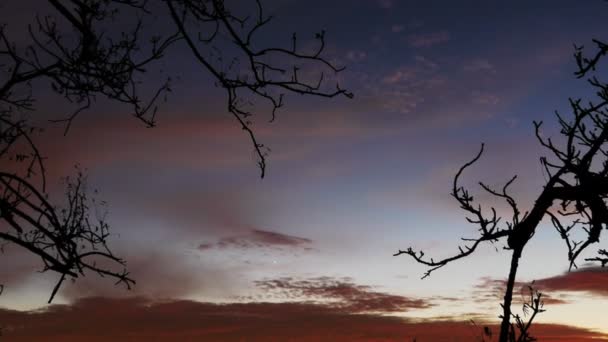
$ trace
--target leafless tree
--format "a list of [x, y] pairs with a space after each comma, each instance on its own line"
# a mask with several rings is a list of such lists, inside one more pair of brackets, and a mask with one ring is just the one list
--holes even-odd
[[[217, 85], [226, 91], [226, 107], [238, 126], [248, 134], [258, 159], [262, 178], [265, 174], [268, 149], [257, 140], [250, 121], [257, 103], [270, 109], [268, 120], [274, 121], [276, 110], [283, 106], [283, 96], [287, 93], [325, 97], [353, 96], [336, 82], [328, 86], [325, 74], [336, 74], [343, 70], [324, 57], [325, 39], [324, 31], [313, 36], [318, 45], [313, 51], [301, 50], [295, 33], [285, 47], [258, 40], [258, 34], [271, 20], [258, 0], [235, 2], [220, 0], [165, 0], [150, 2], [143, 0], [47, 0], [48, 14], [35, 16], [25, 32], [26, 39], [15, 39], [13, 35], [20, 30], [8, 24], [8, 18], [0, 18], [0, 197], [1, 241], [19, 246], [42, 259], [44, 271], [57, 272], [60, 278], [50, 297], [50, 303], [66, 277], [77, 278], [90, 271], [113, 278], [129, 287], [135, 283], [124, 268], [126, 262], [113, 254], [107, 246], [109, 231], [102, 214], [92, 219], [90, 212], [99, 207], [87, 194], [83, 174], [68, 181], [64, 208], [52, 203], [47, 190], [43, 155], [33, 137], [40, 131], [32, 122], [41, 109], [36, 106], [38, 97], [51, 91], [75, 107], [71, 113], [57, 113], [53, 122], [64, 124], [66, 133], [79, 114], [93, 105], [99, 97], [130, 106], [134, 116], [148, 126], [154, 126], [158, 105], [171, 90], [170, 77], [165, 77], [152, 92], [142, 85], [144, 74], [172, 48], [181, 44], [198, 65], [214, 78]], [[146, 36], [153, 21], [166, 23], [162, 34]], [[317, 74], [315, 79], [300, 76], [302, 64], [312, 65]], [[111, 268], [111, 263], [117, 264], [120, 269]]]
[[[516, 180], [516, 176], [507, 181], [501, 189], [495, 189], [482, 182], [478, 183], [484, 191], [506, 202], [511, 212], [508, 218], [500, 218], [495, 207], [485, 208], [475, 202], [469, 190], [459, 184], [460, 178], [465, 170], [479, 160], [484, 150], [483, 143], [479, 152], [472, 160], [461, 167], [454, 177], [451, 195], [467, 214], [467, 221], [478, 226], [479, 236], [472, 238], [463, 238], [464, 244], [456, 255], [438, 260], [425, 257], [424, 253], [410, 248], [398, 251], [395, 255], [409, 255], [417, 262], [429, 267], [423, 278], [449, 263], [471, 255], [483, 243], [493, 243], [506, 240], [506, 249], [511, 251], [511, 262], [502, 306], [503, 310], [499, 342], [509, 342], [512, 297], [518, 266], [523, 250], [534, 235], [543, 218], [548, 217], [559, 235], [565, 242], [570, 269], [577, 267], [576, 263], [581, 253], [593, 244], [599, 242], [601, 233], [608, 221], [608, 209], [606, 205], [608, 188], [608, 84], [601, 81], [594, 74], [601, 59], [608, 51], [608, 45], [595, 39], [596, 50], [592, 57], [585, 57], [583, 47], [575, 47], [575, 57], [578, 67], [575, 75], [580, 78], [587, 76], [589, 84], [594, 88], [597, 100], [584, 102], [580, 99], [569, 99], [572, 113], [569, 119], [556, 112], [556, 117], [561, 128], [559, 142], [546, 137], [546, 132], [541, 132], [542, 122], [534, 122], [536, 137], [540, 144], [550, 152], [549, 157], [540, 158], [541, 165], [548, 178], [544, 187], [529, 210], [522, 213], [515, 199], [509, 192], [509, 186]], [[584, 259], [600, 262], [603, 267], [608, 263], [608, 252], [601, 248], [597, 257]]]

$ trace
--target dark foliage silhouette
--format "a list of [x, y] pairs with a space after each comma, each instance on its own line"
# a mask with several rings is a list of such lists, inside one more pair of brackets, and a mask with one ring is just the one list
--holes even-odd
[[[128, 287], [135, 283], [126, 270], [124, 260], [114, 255], [107, 246], [109, 231], [102, 215], [90, 215], [100, 206], [87, 194], [84, 177], [81, 173], [68, 180], [64, 207], [54, 203], [47, 192], [44, 159], [33, 137], [41, 131], [33, 122], [40, 110], [36, 105], [39, 94], [51, 91], [76, 109], [69, 113], [56, 113], [55, 123], [65, 124], [65, 134], [78, 115], [89, 108], [100, 98], [129, 106], [134, 116], [148, 126], [154, 126], [158, 105], [171, 90], [169, 76], [152, 90], [142, 85], [144, 74], [174, 46], [183, 44], [200, 67], [212, 76], [217, 86], [225, 90], [227, 110], [250, 138], [258, 160], [262, 178], [265, 174], [268, 149], [256, 139], [250, 120], [258, 103], [270, 108], [269, 121], [274, 120], [276, 110], [282, 107], [284, 94], [293, 93], [325, 97], [353, 96], [338, 84], [326, 85], [323, 71], [336, 74], [342, 70], [322, 56], [325, 45], [324, 31], [313, 36], [319, 45], [313, 52], [301, 51], [295, 33], [286, 48], [279, 45], [267, 45], [257, 39], [258, 32], [270, 22], [260, 1], [253, 0], [231, 7], [222, 0], [166, 0], [155, 2], [140, 0], [49, 0], [39, 5], [47, 6], [48, 14], [35, 16], [31, 25], [21, 28], [0, 17], [0, 170], [0, 217], [2, 224], [0, 240], [16, 245], [41, 258], [44, 271], [55, 271], [60, 277], [50, 297], [50, 303], [66, 277], [74, 279], [90, 271], [112, 278]], [[163, 34], [146, 36], [151, 22], [164, 18], [168, 27], [162, 29]], [[299, 71], [305, 62], [314, 67], [316, 78], [302, 77]], [[250, 7], [248, 13], [237, 13], [242, 4]], [[14, 38], [15, 32], [25, 33], [26, 40]]]
[[[578, 68], [575, 74], [578, 78], [589, 76], [588, 82], [595, 90], [596, 100], [584, 102], [580, 99], [569, 99], [572, 115], [568, 119], [556, 112], [557, 120], [561, 128], [558, 140], [547, 138], [546, 132], [542, 132], [542, 122], [534, 122], [536, 138], [550, 153], [549, 157], [543, 157], [539, 160], [548, 180], [530, 209], [522, 213], [515, 199], [509, 192], [509, 186], [516, 180], [516, 176], [507, 181], [501, 189], [495, 189], [482, 182], [478, 183], [484, 191], [506, 202], [511, 211], [510, 218], [499, 217], [495, 208], [483, 208], [481, 204], [475, 203], [469, 191], [458, 183], [463, 172], [480, 159], [484, 151], [484, 144], [473, 159], [461, 167], [455, 175], [451, 194], [467, 214], [467, 221], [478, 226], [479, 236], [472, 238], [463, 238], [465, 245], [459, 248], [458, 254], [439, 260], [425, 257], [424, 253], [410, 248], [398, 251], [395, 255], [408, 255], [418, 262], [429, 267], [423, 278], [449, 263], [471, 255], [481, 243], [493, 243], [506, 240], [506, 249], [512, 252], [510, 268], [503, 301], [499, 342], [514, 340], [510, 320], [512, 316], [511, 307], [516, 276], [521, 255], [528, 242], [532, 239], [542, 219], [548, 217], [565, 244], [570, 269], [578, 267], [576, 263], [581, 253], [593, 244], [599, 242], [601, 233], [608, 221], [608, 209], [606, 205], [608, 194], [608, 90], [608, 84], [601, 81], [594, 74], [601, 59], [608, 51], [608, 45], [593, 39], [597, 49], [592, 57], [585, 57], [583, 47], [575, 47], [575, 58]], [[600, 248], [598, 256], [584, 260], [600, 262], [603, 267], [608, 263], [608, 252]], [[516, 325], [524, 337], [527, 333], [527, 326], [514, 315]], [[541, 307], [529, 306], [535, 314]]]

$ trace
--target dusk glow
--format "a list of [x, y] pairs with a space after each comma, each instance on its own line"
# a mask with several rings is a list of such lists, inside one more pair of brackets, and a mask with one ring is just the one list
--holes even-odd
[[[392, 256], [410, 247], [435, 260], [455, 255], [468, 243], [460, 238], [477, 238], [480, 227], [465, 220], [467, 214], [452, 196], [454, 175], [484, 147], [483, 156], [461, 174], [460, 183], [468, 188], [476, 204], [496, 207], [502, 229], [511, 216], [508, 203], [483, 191], [478, 181], [499, 190], [514, 175], [519, 176], [508, 189], [523, 213], [530, 210], [550, 178], [539, 159], [552, 153], [538, 143], [533, 121], [543, 121], [539, 136], [564, 144], [555, 111], [572, 120], [569, 97], [600, 102], [586, 77], [576, 78], [575, 44], [595, 53], [593, 39], [608, 39], [608, 2], [557, 0], [547, 1], [263, 0], [264, 14], [274, 18], [260, 30], [256, 44], [291, 49], [293, 31], [298, 33], [297, 47], [312, 54], [321, 40], [313, 34], [323, 31], [323, 60], [344, 70], [337, 72], [323, 63], [298, 62], [298, 82], [314, 82], [323, 72], [323, 91], [338, 95], [318, 96], [274, 89], [272, 95], [286, 93], [272, 120], [272, 105], [249, 94], [234, 104], [254, 113], [243, 119], [263, 147], [257, 152], [248, 133], [229, 109], [230, 94], [194, 56], [184, 39], [172, 43], [161, 59], [147, 65], [136, 95], [148, 99], [170, 77], [170, 90], [159, 95], [153, 127], [133, 113], [129, 102], [109, 100], [102, 94], [73, 119], [65, 136], [66, 123], [48, 121], [68, 117], [79, 107], [51, 89], [51, 80], [32, 81], [33, 109], [17, 112], [43, 130], [31, 136], [44, 159], [49, 202], [66, 204], [64, 177], [84, 173], [87, 194], [97, 202], [89, 208], [92, 218], [104, 217], [109, 226], [108, 247], [123, 260], [135, 285], [129, 290], [110, 276], [101, 277], [90, 269], [73, 281], [68, 274], [50, 304], [46, 304], [62, 273], [42, 271], [41, 257], [2, 239], [0, 325], [5, 341], [414, 341], [498, 341], [501, 309], [511, 258], [506, 239], [484, 243], [470, 256], [451, 262], [421, 279], [429, 269], [408, 255]], [[543, 294], [545, 312], [537, 314], [530, 332], [541, 341], [608, 341], [608, 270], [598, 262], [585, 261], [606, 246], [605, 236], [582, 252], [571, 272], [567, 245], [546, 215], [521, 255], [513, 296], [512, 313], [523, 316], [522, 305], [529, 297], [528, 284]], [[0, 2], [0, 26], [19, 47], [29, 43], [28, 25], [47, 14], [58, 15], [51, 2], [5, 0]], [[177, 30], [164, 3], [183, 3], [166, 0], [149, 5], [157, 21], [143, 20], [142, 41], [155, 34], [168, 35]], [[225, 1], [228, 7], [255, 14], [255, 1]], [[220, 30], [217, 47], [227, 55], [233, 54], [231, 37]], [[0, 70], [0, 114], [10, 106], [1, 91], [11, 72]], [[120, 11], [111, 30], [127, 30], [133, 23]], [[239, 59], [226, 73], [247, 69], [247, 60]], [[600, 61], [594, 76], [606, 76], [606, 61]], [[3, 173], [12, 170], [7, 157], [0, 154]], [[78, 1], [57, 0], [72, 9]], [[266, 63], [291, 63], [268, 57]], [[98, 265], [116, 267], [104, 258]], [[260, 153], [266, 161], [261, 177]], [[0, 53], [0, 69], [8, 63]], [[560, 209], [556, 200], [551, 214]], [[3, 220], [0, 229], [10, 230]]]

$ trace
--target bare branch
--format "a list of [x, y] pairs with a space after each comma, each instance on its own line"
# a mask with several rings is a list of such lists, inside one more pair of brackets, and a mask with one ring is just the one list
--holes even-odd
[[[589, 78], [588, 82], [599, 99], [585, 103], [580, 99], [569, 99], [572, 116], [568, 119], [556, 112], [556, 118], [562, 138], [559, 144], [541, 131], [542, 122], [534, 122], [534, 130], [538, 142], [550, 152], [553, 160], [541, 156], [541, 164], [547, 176], [545, 186], [529, 210], [521, 217], [517, 201], [506, 191], [516, 178], [511, 178], [500, 191], [480, 182], [480, 186], [489, 194], [505, 200], [513, 213], [511, 222], [506, 222], [507, 228], [502, 230], [496, 227], [500, 219], [492, 207], [490, 217], [484, 216], [481, 204], [473, 205], [473, 198], [465, 188], [457, 184], [462, 172], [479, 159], [483, 151], [483, 146], [475, 158], [461, 167], [454, 178], [452, 195], [469, 215], [468, 222], [480, 225], [478, 238], [462, 240], [474, 242], [470, 247], [459, 248], [460, 254], [437, 261], [426, 259], [423, 252], [415, 252], [412, 248], [396, 253], [409, 255], [417, 262], [430, 267], [425, 276], [450, 262], [471, 255], [480, 243], [506, 237], [508, 249], [512, 250], [511, 265], [504, 298], [499, 342], [533, 341], [527, 331], [536, 314], [542, 312], [541, 295], [531, 290], [530, 302], [524, 308], [533, 312], [529, 322], [525, 322], [518, 316], [512, 314], [510, 306], [520, 257], [527, 244], [531, 240], [545, 215], [549, 216], [559, 236], [565, 241], [570, 269], [577, 267], [576, 261], [589, 246], [600, 241], [601, 233], [608, 225], [608, 135], [608, 85], [594, 76]], [[600, 60], [608, 51], [608, 45], [598, 40], [593, 40], [597, 48], [593, 58], [583, 57], [582, 48], [576, 47], [574, 55], [578, 68], [575, 74], [581, 78], [595, 70]], [[596, 257], [584, 260], [600, 262], [602, 266], [608, 265], [608, 252], [602, 248]], [[515, 339], [515, 327], [520, 331], [519, 339]], [[515, 319], [515, 326], [510, 322], [511, 317]], [[560, 206], [556, 211], [553, 207], [556, 203]]]
[[[0, 231], [0, 239], [14, 244], [41, 258], [43, 270], [59, 273], [59, 279], [52, 291], [49, 302], [53, 299], [66, 279], [81, 277], [88, 271], [113, 278], [128, 288], [135, 283], [124, 268], [124, 261], [108, 249], [109, 228], [103, 219], [89, 217], [89, 211], [95, 204], [87, 196], [82, 175], [67, 183], [66, 202], [64, 209], [52, 203], [46, 191], [46, 171], [41, 153], [32, 136], [42, 130], [31, 125], [29, 114], [37, 112], [36, 91], [45, 81], [56, 96], [74, 106], [73, 110], [50, 121], [64, 125], [66, 135], [79, 115], [93, 106], [99, 97], [130, 107], [133, 116], [148, 126], [154, 127], [159, 104], [171, 90], [171, 77], [167, 76], [151, 90], [142, 91], [142, 82], [148, 69], [163, 58], [168, 50], [183, 42], [200, 66], [213, 76], [218, 86], [226, 90], [226, 108], [253, 142], [262, 178], [266, 171], [266, 158], [270, 150], [257, 140], [251, 121], [255, 105], [270, 106], [270, 121], [274, 120], [277, 110], [283, 106], [284, 95], [291, 93], [330, 98], [338, 96], [352, 97], [352, 93], [326, 81], [326, 73], [336, 74], [343, 70], [324, 57], [325, 32], [314, 35], [318, 46], [311, 54], [298, 50], [294, 36], [292, 50], [273, 45], [259, 46], [257, 35], [270, 21], [260, 0], [251, 0], [252, 14], [241, 17], [235, 13], [242, 8], [219, 0], [163, 0], [159, 6], [152, 6], [145, 0], [47, 0], [51, 12], [46, 15], [32, 15], [33, 21], [27, 28], [25, 40], [12, 39], [5, 24], [0, 21], [0, 159], [4, 168], [0, 171], [0, 219], [6, 223], [6, 231]], [[162, 15], [175, 25], [174, 31], [146, 37], [150, 22]], [[301, 75], [302, 63], [309, 63], [319, 74], [310, 81]], [[115, 20], [127, 16], [129, 27], [118, 29]], [[227, 37], [231, 43], [227, 49], [223, 40]]]

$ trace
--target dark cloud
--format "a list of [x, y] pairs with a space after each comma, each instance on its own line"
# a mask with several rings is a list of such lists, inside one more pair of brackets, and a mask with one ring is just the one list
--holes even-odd
[[304, 299], [348, 313], [363, 313], [376, 312], [387, 313], [408, 311], [412, 309], [425, 309], [434, 305], [425, 300], [413, 298], [375, 291], [372, 287], [356, 284], [349, 278], [318, 277], [303, 280], [286, 277], [254, 282], [261, 289], [283, 300], [290, 299]]
[[253, 229], [247, 233], [243, 234], [225, 237], [214, 243], [203, 243], [199, 245], [198, 250], [206, 250], [216, 248], [224, 249], [225, 248], [245, 249], [254, 248], [280, 248], [284, 247], [295, 248], [301, 248], [310, 249], [309, 245], [312, 243], [312, 240], [305, 238], [284, 234], [276, 232], [257, 229]]
[[[142, 297], [116, 299], [98, 298], [79, 299], [72, 305], [54, 305], [43, 311], [20, 312], [9, 310], [0, 310], [0, 321], [3, 327], [3, 337], [10, 341], [60, 341], [64, 342], [79, 341], [226, 341], [394, 341], [410, 341], [415, 338], [420, 341], [470, 341], [480, 337], [482, 321], [474, 325], [469, 322], [448, 320], [415, 322], [396, 317], [346, 313], [333, 310], [327, 306], [304, 303], [265, 303], [217, 304], [187, 301], [152, 302]], [[580, 342], [593, 341], [607, 341], [606, 336], [588, 330], [560, 325], [547, 325], [540, 324], [532, 326], [533, 334], [541, 340]], [[490, 326], [491, 331], [497, 331], [497, 326]]]
[[580, 292], [587, 292], [595, 295], [604, 296], [608, 296], [608, 288], [606, 285], [608, 282], [608, 269], [599, 267], [590, 267], [571, 272], [567, 272], [557, 276], [535, 280], [535, 285], [546, 291]]

